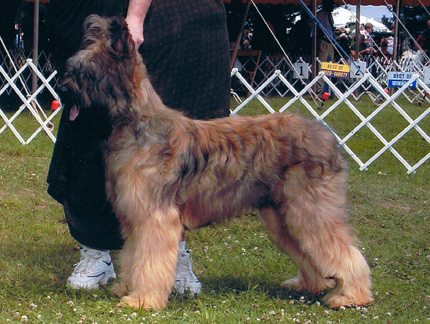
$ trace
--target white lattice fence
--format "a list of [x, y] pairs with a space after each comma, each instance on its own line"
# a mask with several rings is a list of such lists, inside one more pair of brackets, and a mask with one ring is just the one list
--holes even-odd
[[[253, 100], [258, 100], [270, 114], [275, 112], [263, 94], [266, 90], [282, 86], [285, 92], [293, 95], [285, 98], [286, 102], [278, 111], [282, 112], [297, 104], [301, 104], [318, 120], [329, 126], [327, 120], [339, 110], [346, 107], [358, 121], [345, 135], [335, 131], [336, 125], [331, 128], [339, 143], [359, 166], [361, 171], [366, 169], [386, 152], [390, 152], [406, 169], [408, 173], [412, 173], [430, 159], [430, 139], [429, 130], [430, 108], [428, 102], [429, 86], [424, 83], [421, 72], [413, 74], [413, 77], [400, 88], [390, 94], [386, 92], [386, 80], [382, 81], [380, 77], [375, 78], [370, 72], [366, 72], [362, 78], [348, 84], [343, 83], [336, 79], [332, 80], [328, 78], [322, 73], [298, 90], [294, 80], [292, 84], [280, 70], [276, 70], [254, 89], [237, 70], [233, 68], [232, 77], [237, 78], [249, 92], [249, 96], [233, 110], [232, 114], [236, 114], [243, 109]], [[43, 91], [49, 91], [54, 99], [60, 101], [51, 83], [55, 82], [55, 70], [46, 78], [36, 67], [31, 60], [27, 60], [13, 76], [0, 65], [0, 75], [4, 82], [0, 92], [1, 96], [13, 90], [23, 103], [12, 116], [8, 116], [0, 107], [0, 116], [5, 123], [0, 129], [0, 135], [7, 129], [11, 130], [17, 139], [24, 145], [28, 144], [42, 131], [48, 135], [52, 141], [56, 141], [51, 128], [52, 119], [59, 113], [60, 109], [53, 111], [46, 116], [36, 100], [37, 96]], [[395, 144], [411, 133], [419, 136], [426, 146], [427, 152], [412, 162], [395, 148]], [[321, 78], [327, 84], [331, 92], [336, 98], [332, 105], [323, 110], [308, 103], [305, 98], [313, 87]], [[396, 135], [389, 138], [378, 129], [375, 120], [381, 117], [389, 109], [404, 120], [404, 127], [396, 131]], [[350, 145], [350, 142], [356, 140], [364, 129], [371, 132], [380, 142], [381, 146], [369, 156], [364, 156]], [[28, 110], [39, 125], [27, 139], [22, 136], [22, 130], [16, 126], [16, 122], [22, 113]], [[357, 105], [357, 93], [372, 93], [376, 100], [377, 104], [374, 110], [369, 114], [364, 114]], [[20, 79], [24, 72], [35, 71], [39, 79], [39, 86], [35, 92], [30, 95], [20, 87], [23, 83]], [[419, 103], [420, 113], [413, 116], [398, 103], [400, 97], [405, 97], [413, 104], [421, 95]], [[418, 85], [412, 90], [409, 86], [415, 81]], [[407, 149], [413, 152], [414, 146]]]
[[[60, 111], [61, 107], [53, 111], [47, 117], [46, 110], [42, 108], [37, 100], [37, 96], [43, 91], [49, 91], [54, 100], [60, 101], [59, 97], [51, 85], [55, 80], [56, 71], [52, 72], [47, 78], [42, 74], [34, 64], [31, 59], [27, 59], [25, 63], [15, 72], [13, 76], [10, 76], [11, 70], [7, 71], [0, 65], [0, 74], [3, 86], [0, 90], [0, 96], [8, 94], [12, 91], [18, 96], [22, 103], [12, 116], [8, 117], [6, 112], [0, 107], [0, 116], [4, 123], [0, 129], [0, 136], [6, 129], [10, 129], [18, 140], [24, 145], [28, 144], [40, 133], [44, 131], [54, 143], [56, 139], [52, 131], [53, 127], [52, 120]], [[22, 133], [28, 133], [28, 125], [21, 126], [21, 130], [16, 124], [22, 113], [28, 110], [37, 122], [37, 126], [27, 138], [23, 137]], [[38, 88], [32, 93], [29, 92], [25, 76], [30, 72], [35, 72], [38, 79]]]
[[[382, 57], [366, 56], [363, 62], [366, 63], [366, 72], [371, 73], [374, 77], [384, 88], [388, 88], [388, 74], [390, 71], [419, 73], [423, 77], [423, 72], [426, 66], [430, 66], [430, 62], [425, 63], [408, 58], [403, 58], [398, 62], [394, 61], [390, 58]], [[285, 57], [281, 55], [263, 55], [259, 64], [254, 82], [254, 88], [258, 88], [270, 78], [276, 71], [280, 71], [284, 77], [292, 85], [296, 88], [303, 87], [309, 80], [301, 80], [295, 77], [295, 73]], [[265, 96], [272, 95], [277, 95], [284, 97], [292, 94], [289, 88], [285, 87], [283, 82], [278, 79], [274, 79], [271, 84], [263, 89], [260, 94]], [[430, 103], [430, 96], [420, 89], [407, 89], [401, 93], [410, 102], [418, 102], [419, 104]], [[364, 96], [369, 96], [373, 101], [380, 100], [380, 97], [376, 96], [372, 93], [372, 85], [368, 83], [363, 83], [360, 87], [360, 91], [351, 95], [357, 100]], [[339, 88], [348, 89], [351, 85], [351, 80], [336, 79], [332, 80]], [[257, 62], [253, 56], [242, 60], [241, 65], [245, 66], [248, 64], [253, 65]], [[308, 62], [312, 59], [308, 57], [303, 58], [299, 57], [296, 62]], [[311, 64], [307, 64], [307, 75], [311, 76]]]
[[[301, 90], [299, 91], [285, 78], [279, 70], [275, 71], [266, 81], [254, 90], [236, 68], [232, 70], [232, 76], [239, 79], [251, 94], [233, 110], [232, 115], [236, 114], [243, 109], [253, 100], [258, 100], [271, 113], [276, 112], [261, 95], [264, 89], [274, 82], [282, 82], [293, 95], [291, 99], [286, 98], [287, 102], [278, 111], [283, 112], [295, 104], [302, 104], [315, 118], [328, 126], [333, 132], [339, 143], [359, 166], [361, 170], [365, 170], [376, 160], [388, 151], [407, 169], [408, 174], [412, 173], [430, 158], [430, 130], [425, 131], [420, 125], [425, 121], [429, 125], [430, 114], [430, 107], [422, 109], [419, 115], [413, 118], [397, 103], [398, 99], [410, 90], [410, 85], [417, 81], [416, 91], [424, 93], [430, 93], [429, 86], [423, 82], [419, 73], [414, 74], [412, 78], [390, 95], [386, 91], [385, 87], [367, 71], [362, 78], [352, 83], [346, 91], [342, 91], [322, 72]], [[405, 136], [414, 131], [426, 143], [427, 153], [419, 157], [417, 161], [410, 162], [393, 146]], [[321, 78], [337, 98], [329, 108], [323, 110], [314, 107], [303, 98]], [[345, 135], [340, 135], [334, 130], [336, 125], [331, 128], [326, 121], [330, 115], [340, 109], [341, 104], [347, 107], [357, 119], [357, 124]], [[369, 157], [363, 157], [352, 149], [349, 144], [364, 128], [371, 132], [379, 141], [382, 145]], [[405, 127], [397, 130], [395, 135], [388, 139], [374, 125], [374, 121], [386, 112], [389, 108], [400, 117], [404, 119]], [[368, 91], [372, 88], [374, 96], [379, 98], [379, 103], [373, 112], [366, 116], [361, 111], [351, 100], [356, 101], [355, 93]], [[416, 147], [408, 147], [408, 150], [414, 150]]]

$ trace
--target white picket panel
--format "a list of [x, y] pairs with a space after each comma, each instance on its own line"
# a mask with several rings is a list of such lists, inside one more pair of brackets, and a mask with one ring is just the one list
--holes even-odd
[[[362, 78], [347, 81], [339, 79], [331, 79], [321, 72], [316, 78], [308, 80], [297, 87], [298, 80], [293, 78], [293, 71], [283, 73], [276, 69], [253, 88], [236, 68], [232, 69], [231, 76], [238, 79], [249, 94], [245, 100], [237, 105], [232, 111], [232, 115], [239, 113], [253, 100], [257, 100], [267, 109], [268, 113], [276, 113], [264, 97], [274, 91], [278, 95], [284, 96], [288, 93], [285, 104], [278, 111], [283, 112], [299, 102], [310, 112], [315, 119], [320, 121], [330, 128], [338, 142], [358, 165], [360, 170], [365, 170], [386, 152], [390, 152], [406, 169], [408, 174], [414, 172], [421, 166], [430, 159], [430, 151], [422, 157], [415, 163], [410, 163], [394, 148], [394, 144], [410, 132], [416, 132], [430, 145], [430, 135], [419, 125], [423, 120], [430, 117], [430, 107], [424, 109], [415, 119], [409, 116], [396, 100], [403, 96], [411, 103], [417, 103], [421, 106], [429, 104], [430, 87], [424, 80], [423, 66], [415, 62], [410, 64], [391, 62], [386, 64], [376, 61], [372, 63], [378, 72], [375, 78], [370, 71], [372, 66], [368, 66]], [[12, 116], [8, 118], [0, 106], [0, 116], [4, 123], [0, 130], [0, 136], [8, 127], [23, 145], [29, 144], [37, 135], [44, 133], [55, 143], [55, 137], [50, 126], [55, 116], [60, 112], [61, 108], [51, 112], [48, 116], [41, 116], [38, 110], [37, 96], [43, 91], [49, 91], [55, 100], [61, 101], [52, 84], [56, 82], [56, 71], [52, 72], [47, 78], [40, 72], [29, 58], [12, 77], [0, 64], [0, 75], [3, 86], [0, 90], [0, 95], [7, 95], [14, 91], [23, 103]], [[407, 122], [407, 126], [391, 139], [386, 139], [373, 123], [374, 119], [389, 106], [393, 108]], [[369, 129], [381, 143], [382, 147], [369, 158], [364, 159], [347, 144], [363, 128]], [[336, 124], [331, 129], [326, 120], [341, 104], [345, 104], [358, 118], [358, 123], [343, 137], [335, 132]], [[321, 78], [336, 99], [329, 107], [322, 110], [309, 104], [305, 97], [309, 93], [313, 94], [312, 88]], [[15, 125], [18, 117], [27, 109], [40, 126], [25, 140]], [[385, 92], [388, 85], [387, 74], [393, 70], [404, 72], [416, 72], [413, 77], [400, 88], [391, 91], [391, 95]], [[32, 72], [36, 73], [40, 85], [35, 92], [30, 95], [24, 94], [22, 89], [17, 84], [24, 72]], [[354, 104], [362, 94], [370, 95], [376, 106], [375, 110], [366, 118]], [[418, 84], [414, 90], [409, 87], [415, 80]], [[286, 62], [275, 64], [271, 67], [279, 67]]]
[[[8, 90], [12, 89], [22, 102], [22, 103], [16, 112], [9, 118], [6, 115], [0, 106], [0, 116], [5, 123], [0, 129], [0, 135], [8, 128], [12, 131], [16, 138], [24, 145], [28, 144], [43, 130], [53, 142], [57, 141], [50, 126], [54, 117], [61, 111], [61, 106], [57, 109], [46, 116], [44, 112], [40, 115], [39, 111], [42, 111], [37, 100], [37, 96], [45, 89], [50, 92], [53, 98], [54, 99], [60, 102], [60, 98], [50, 83], [55, 81], [56, 71], [53, 71], [47, 79], [44, 76], [33, 63], [31, 59], [27, 59], [25, 63], [11, 78], [6, 70], [0, 65], [0, 76], [7, 82], [1, 82], [5, 84], [0, 90], [0, 95], [7, 94]], [[28, 110], [40, 126], [26, 139], [24, 139], [19, 131], [14, 125], [14, 123], [21, 113]], [[16, 83], [27, 70], [36, 74], [40, 84], [34, 93], [30, 94], [24, 83], [22, 85], [26, 91], [24, 95], [22, 88], [18, 87]]]

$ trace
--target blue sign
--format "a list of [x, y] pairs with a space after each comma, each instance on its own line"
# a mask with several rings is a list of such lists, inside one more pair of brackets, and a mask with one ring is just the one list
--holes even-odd
[[[400, 88], [411, 79], [414, 78], [412, 77], [416, 75], [419, 73], [403, 72], [389, 72], [388, 75], [388, 86], [392, 88]], [[409, 87], [412, 88], [416, 88], [417, 84], [417, 80], [413, 81]]]

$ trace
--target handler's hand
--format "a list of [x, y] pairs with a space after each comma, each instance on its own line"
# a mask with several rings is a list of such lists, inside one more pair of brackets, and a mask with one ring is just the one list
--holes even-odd
[[135, 42], [136, 50], [141, 46], [144, 41], [144, 37], [143, 32], [144, 21], [139, 17], [127, 15], [126, 19], [130, 33], [134, 42]]

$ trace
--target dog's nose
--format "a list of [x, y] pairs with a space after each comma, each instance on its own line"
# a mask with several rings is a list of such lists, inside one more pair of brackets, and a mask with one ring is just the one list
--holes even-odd
[[71, 106], [75, 100], [74, 101], [74, 96], [72, 90], [66, 85], [61, 85], [58, 90], [58, 95], [59, 95], [64, 106]]

